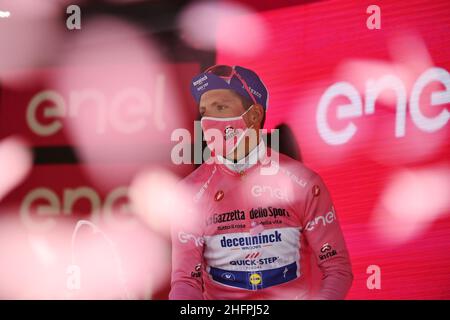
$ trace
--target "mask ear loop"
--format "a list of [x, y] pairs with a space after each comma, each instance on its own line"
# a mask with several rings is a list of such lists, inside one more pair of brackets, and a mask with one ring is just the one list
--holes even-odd
[[[226, 154], [227, 157], [230, 153], [231, 153], [235, 151], [242, 141], [246, 136], [248, 131], [253, 128], [254, 130], [254, 122], [252, 125], [247, 127], [240, 138], [239, 139], [236, 144], [231, 151]], [[243, 120], [243, 116], [256, 104], [254, 104], [241, 115], [241, 116]], [[244, 121], [245, 123], [245, 120]]]
[[255, 104], [253, 104], [242, 114], [240, 115], [243, 116], [248, 112], [249, 112], [249, 110], [253, 108]]
[[251, 127], [247, 127], [247, 130], [246, 128], [242, 135], [236, 143], [234, 147], [233, 147], [231, 151], [230, 151], [225, 155], [227, 156], [236, 150], [242, 141], [247, 135], [247, 133], [251, 128], [252, 130], [253, 124]]
[[[241, 116], [242, 118], [248, 111], [249, 113], [250, 109], [252, 109], [255, 105], [256, 104], [252, 104]], [[254, 123], [249, 127], [247, 128], [251, 128], [254, 127]]]

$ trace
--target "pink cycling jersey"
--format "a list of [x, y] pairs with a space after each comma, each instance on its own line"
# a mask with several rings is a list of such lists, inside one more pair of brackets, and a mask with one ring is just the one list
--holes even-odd
[[183, 180], [180, 186], [191, 191], [192, 196], [186, 210], [190, 223], [173, 224], [172, 232], [172, 276], [169, 299], [343, 299], [350, 288], [353, 278], [349, 256], [330, 195], [320, 176], [296, 160], [267, 148], [262, 141], [244, 160], [236, 164], [219, 157], [212, 163], [205, 163]]

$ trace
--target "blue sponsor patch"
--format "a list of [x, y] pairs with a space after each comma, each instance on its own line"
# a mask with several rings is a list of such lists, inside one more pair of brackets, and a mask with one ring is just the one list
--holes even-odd
[[210, 267], [209, 273], [214, 281], [230, 286], [237, 287], [249, 290], [258, 290], [287, 282], [297, 278], [297, 262], [281, 267], [267, 270], [249, 271], [233, 271], [212, 267]]

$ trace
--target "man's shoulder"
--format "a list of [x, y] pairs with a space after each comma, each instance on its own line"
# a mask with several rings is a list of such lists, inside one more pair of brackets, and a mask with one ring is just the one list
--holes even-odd
[[302, 187], [306, 187], [313, 181], [317, 179], [321, 179], [318, 173], [311, 168], [300, 161], [292, 158], [282, 153], [278, 153], [279, 174], [284, 175], [290, 178], [294, 183], [299, 185]]
[[203, 164], [181, 180], [179, 184], [185, 192], [188, 192], [192, 198], [193, 202], [197, 202], [204, 196], [205, 192], [207, 192], [213, 178], [218, 168], [213, 164], [203, 163]]
[[213, 164], [203, 163], [197, 168], [181, 180], [180, 183], [188, 185], [192, 185], [201, 184], [205, 183], [215, 172], [216, 168]]

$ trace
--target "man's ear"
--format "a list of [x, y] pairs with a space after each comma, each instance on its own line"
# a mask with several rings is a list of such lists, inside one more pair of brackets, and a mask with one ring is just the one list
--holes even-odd
[[249, 113], [250, 121], [251, 125], [256, 125], [260, 126], [262, 120], [264, 116], [264, 111], [263, 107], [259, 104], [254, 104], [252, 110], [251, 109]]

